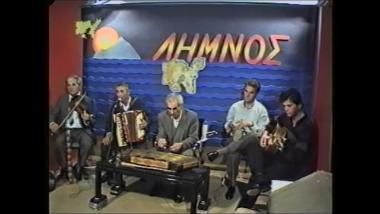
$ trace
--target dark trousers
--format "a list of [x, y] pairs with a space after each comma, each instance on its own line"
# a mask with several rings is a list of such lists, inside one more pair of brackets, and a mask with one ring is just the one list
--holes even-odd
[[[83, 129], [72, 129], [70, 132], [71, 142], [78, 142], [80, 146], [80, 155], [79, 153], [80, 159], [79, 166], [81, 167], [85, 166], [86, 161], [89, 155], [91, 149], [94, 144], [94, 139]], [[67, 133], [63, 132], [58, 134], [55, 140], [55, 147], [58, 155], [57, 160], [58, 164], [62, 167], [67, 167], [67, 162], [66, 158], [67, 150], [66, 134]]]
[[[251, 144], [256, 145], [258, 145], [259, 140], [256, 136], [249, 134], [245, 136], [240, 140], [236, 142], [232, 142], [224, 148], [223, 148], [217, 151], [221, 154], [226, 154], [227, 156], [226, 165], [227, 169], [226, 169], [228, 177], [231, 179], [233, 185], [235, 182], [239, 169], [239, 165], [241, 158], [241, 156], [245, 156], [247, 158], [247, 162], [249, 165], [251, 169], [251, 171], [255, 171], [258, 169], [252, 169], [253, 165], [250, 163], [253, 161], [253, 157], [251, 157], [256, 155], [257, 150], [251, 151], [246, 151], [248, 147], [249, 149]], [[258, 167], [262, 165], [262, 163], [257, 163]], [[261, 159], [257, 160], [260, 161]]]
[[[115, 157], [116, 153], [118, 150], [118, 148], [116, 148], [116, 142], [111, 142], [111, 143], [107, 145], [101, 144], [101, 157], [102, 161], [108, 161], [113, 158]], [[107, 180], [113, 181], [113, 183], [118, 185], [122, 185], [123, 183], [122, 173], [117, 173], [107, 172], [106, 177], [107, 175]], [[148, 145], [147, 142], [143, 142], [141, 143], [137, 143], [127, 147], [127, 149], [148, 149]]]
[[[255, 179], [255, 182], [262, 183], [266, 183], [273, 179], [288, 180], [291, 178], [294, 171], [294, 165], [291, 159], [291, 150], [294, 148], [291, 146], [285, 148], [284, 152], [277, 152], [276, 154], [272, 154], [265, 152], [263, 148], [259, 144], [259, 140], [256, 136], [252, 135], [248, 135], [236, 142], [232, 142], [221, 152], [227, 154], [227, 174], [230, 179], [234, 185], [234, 183], [238, 174], [238, 168], [241, 156], [245, 156], [247, 164], [248, 164]], [[294, 138], [290, 137], [287, 142], [291, 145]]]

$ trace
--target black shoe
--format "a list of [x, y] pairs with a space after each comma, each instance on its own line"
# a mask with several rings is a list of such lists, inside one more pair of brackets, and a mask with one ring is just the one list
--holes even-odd
[[221, 182], [223, 186], [230, 187], [232, 186], [232, 182], [231, 179], [229, 179], [226, 175], [222, 178]]
[[77, 166], [76, 164], [73, 170], [73, 173], [77, 180], [77, 181], [81, 181], [82, 179], [82, 178], [86, 180], [90, 179], [89, 178], [89, 175], [83, 167], [80, 167], [77, 163]]
[[101, 183], [105, 183], [104, 182], [108, 181], [108, 175], [107, 174], [103, 174], [100, 179], [101, 179]]
[[115, 178], [114, 180], [114, 176], [113, 173], [107, 172], [101, 176], [101, 183], [108, 182], [106, 183], [110, 186], [116, 185], [117, 183]]
[[115, 185], [111, 187], [111, 191], [110, 194], [118, 196], [116, 195], [118, 195], [122, 193], [125, 187], [125, 185], [123, 184], [121, 185]]
[[231, 187], [233, 186], [229, 187], [225, 195], [225, 197], [227, 200], [231, 200], [234, 196], [235, 191], [235, 187]]
[[252, 184], [246, 192], [247, 195], [250, 196], [256, 196], [263, 192], [267, 192], [271, 190], [271, 182], [266, 182], [264, 183], [259, 183], [261, 184], [256, 183]]
[[247, 195], [250, 196], [256, 196], [260, 194], [261, 190], [260, 186], [259, 184], [255, 184], [250, 187], [249, 188], [246, 192]]
[[212, 152], [207, 153], [208, 160], [210, 161], [214, 161], [219, 155], [220, 154], [216, 151]]
[[74, 176], [77, 180], [78, 181], [80, 181], [82, 178], [82, 171], [78, 164], [76, 164], [73, 168], [72, 172]]
[[67, 173], [68, 175], [67, 170], [66, 168], [62, 168], [56, 175], [55, 173], [55, 180], [58, 181], [62, 178], [66, 176], [67, 178]]
[[184, 197], [178, 194], [177, 193], [174, 197], [174, 199], [173, 199], [175, 203], [180, 203], [184, 201]]

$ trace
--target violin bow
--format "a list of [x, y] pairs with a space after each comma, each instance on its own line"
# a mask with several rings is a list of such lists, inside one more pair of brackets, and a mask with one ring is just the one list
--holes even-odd
[[58, 128], [58, 129], [62, 127], [62, 126], [71, 115], [78, 105], [79, 105], [86, 95], [86, 91], [80, 98], [74, 106], [62, 121], [59, 125]]

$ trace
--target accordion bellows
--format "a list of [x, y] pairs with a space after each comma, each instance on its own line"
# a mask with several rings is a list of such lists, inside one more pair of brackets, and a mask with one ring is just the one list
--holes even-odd
[[127, 146], [128, 143], [132, 143], [143, 142], [145, 134], [145, 130], [141, 128], [141, 124], [145, 121], [144, 113], [141, 111], [137, 110], [135, 111], [129, 111], [115, 114], [116, 132], [117, 142], [119, 147]]

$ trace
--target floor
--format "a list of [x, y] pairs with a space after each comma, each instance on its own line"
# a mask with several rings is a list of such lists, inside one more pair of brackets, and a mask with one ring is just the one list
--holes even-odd
[[[88, 208], [89, 201], [94, 195], [94, 180], [92, 176], [89, 180], [80, 182], [76, 188], [79, 192], [73, 191], [73, 185], [66, 183], [59, 183], [56, 189], [50, 193], [50, 213], [190, 213], [190, 202], [175, 203], [170, 197], [162, 197], [150, 196], [147, 194], [139, 193], [139, 191], [133, 191], [133, 189], [144, 188], [138, 178], [132, 177], [126, 177], [125, 180], [130, 187], [130, 191], [122, 193], [122, 194], [116, 197], [110, 194], [109, 193], [109, 187], [105, 182], [103, 185], [102, 192], [107, 195], [108, 203], [104, 208], [99, 211]], [[208, 213], [233, 213], [239, 203], [240, 197], [239, 191], [232, 200], [227, 200], [223, 197], [227, 187], [221, 186], [220, 180], [224, 173], [224, 171], [211, 170], [211, 175], [209, 193], [209, 197], [211, 200], [211, 204], [208, 210]], [[201, 213], [204, 211], [198, 211]]]

